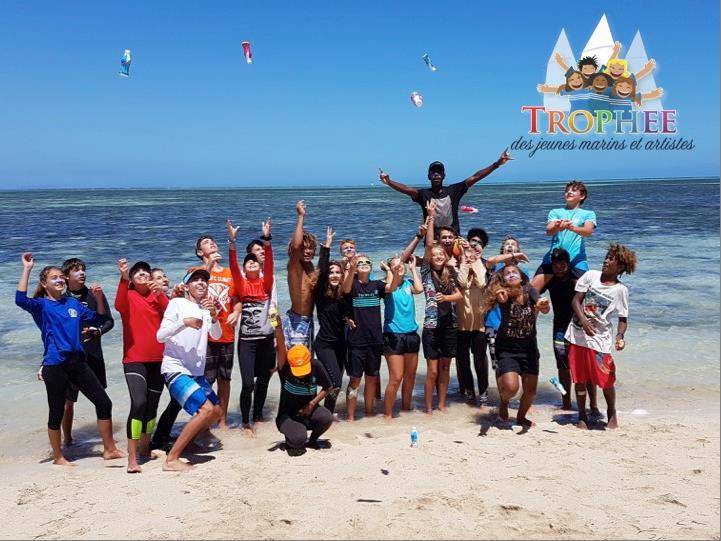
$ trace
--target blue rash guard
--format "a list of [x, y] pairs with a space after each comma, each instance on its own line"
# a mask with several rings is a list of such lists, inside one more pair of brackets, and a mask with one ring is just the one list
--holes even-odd
[[64, 296], [56, 301], [45, 298], [28, 298], [26, 291], [16, 291], [15, 304], [32, 315], [36, 325], [40, 330], [44, 346], [43, 365], [58, 365], [64, 363], [74, 354], [84, 354], [84, 349], [81, 339], [81, 331], [83, 326], [101, 326], [105, 321], [105, 317], [86, 307], [80, 302], [73, 298]]

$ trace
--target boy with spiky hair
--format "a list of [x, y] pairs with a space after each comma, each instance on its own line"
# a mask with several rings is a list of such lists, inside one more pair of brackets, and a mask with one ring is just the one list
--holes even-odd
[[[597, 71], [599, 67], [596, 56], [586, 56], [577, 61], [577, 69], [582, 75], [585, 81], [588, 81]], [[554, 58], [561, 68], [566, 72], [566, 76], [570, 75], [570, 73], [576, 70], [568, 65], [558, 51], [554, 57]]]
[[[589, 428], [585, 407], [586, 385], [589, 383], [602, 388], [607, 405], [607, 428], [612, 429], [617, 428], [618, 424], [615, 402], [615, 367], [611, 352], [614, 347], [617, 352], [625, 348], [624, 336], [627, 328], [628, 308], [628, 288], [618, 280], [623, 273], [632, 274], [636, 269], [637, 260], [634, 252], [625, 246], [611, 243], [603, 263], [602, 270], [589, 270], [576, 283], [576, 294], [572, 302], [574, 315], [565, 335], [565, 339], [569, 341], [568, 352], [569, 365], [576, 392], [579, 416], [577, 427], [583, 429]], [[614, 342], [613, 333], [613, 326], [610, 319], [614, 312], [618, 317], [618, 330]]]

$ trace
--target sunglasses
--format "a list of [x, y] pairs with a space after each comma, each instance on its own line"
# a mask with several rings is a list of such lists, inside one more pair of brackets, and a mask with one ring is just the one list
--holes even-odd
[[357, 262], [357, 266], [366, 265], [372, 266], [372, 262], [369, 260], [360, 260]]

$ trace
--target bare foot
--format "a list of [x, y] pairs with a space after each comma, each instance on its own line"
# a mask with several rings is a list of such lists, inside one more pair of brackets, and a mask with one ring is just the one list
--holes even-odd
[[426, 408], [425, 413], [429, 415], [432, 415], [433, 411], [433, 409], [431, 408]]
[[519, 425], [524, 427], [531, 428], [536, 426], [535, 422], [532, 421], [524, 417], [524, 418], [517, 417], [516, 422]]
[[439, 405], [438, 409], [439, 409], [440, 412], [445, 413], [447, 409], [448, 408], [444, 405]]
[[588, 426], [585, 420], [583, 420], [579, 419], [576, 425], [577, 428], [584, 430], [588, 430]]
[[509, 419], [508, 404], [506, 403], [501, 402], [498, 409], [498, 415], [500, 420], [504, 421], [508, 421]]
[[180, 460], [174, 460], [170, 461], [166, 460], [166, 461], [163, 465], [163, 471], [169, 471], [184, 472], [194, 470], [195, 466]]
[[351, 423], [355, 421], [354, 417], [348, 417], [347, 420], [347, 422], [351, 422]]
[[142, 473], [142, 469], [137, 463], [133, 464], [134, 465], [129, 464], [126, 470], [128, 474], [137, 473]]
[[614, 414], [615, 415], [610, 416], [607, 424], [607, 428], [610, 429], [614, 429], [618, 428], [618, 423], [616, 415]]
[[126, 457], [125, 453], [119, 449], [115, 448], [116, 449], [109, 449], [104, 451], [102, 456], [104, 460], [110, 460], [122, 458]]
[[69, 467], [75, 467], [75, 464], [74, 464], [69, 461], [64, 457], [60, 457], [60, 458], [54, 460], [52, 464], [62, 466]]
[[220, 422], [218, 428], [218, 430], [225, 431], [229, 430], [229, 427], [227, 423], [225, 422]]
[[255, 430], [248, 424], [244, 425], [243, 424], [242, 431], [244, 436], [250, 438], [255, 438], [256, 436]]

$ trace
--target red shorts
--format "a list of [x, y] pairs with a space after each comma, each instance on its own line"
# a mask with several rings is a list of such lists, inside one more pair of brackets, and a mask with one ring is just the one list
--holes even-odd
[[573, 344], [569, 344], [567, 353], [572, 379], [575, 384], [590, 382], [603, 389], [607, 389], [613, 386], [616, 380], [615, 373], [615, 365], [611, 355]]

